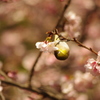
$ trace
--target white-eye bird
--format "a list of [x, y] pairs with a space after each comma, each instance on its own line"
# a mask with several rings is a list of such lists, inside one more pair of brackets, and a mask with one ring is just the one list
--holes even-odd
[[55, 50], [54, 53], [55, 57], [60, 60], [64, 60], [68, 58], [69, 54], [69, 48], [68, 44], [64, 41], [61, 41], [58, 35], [54, 35], [54, 41], [58, 41], [59, 39], [59, 42], [55, 45], [58, 49], [59, 50]]

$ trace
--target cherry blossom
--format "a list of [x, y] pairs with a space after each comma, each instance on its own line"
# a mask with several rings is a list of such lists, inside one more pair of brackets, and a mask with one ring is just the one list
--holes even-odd
[[91, 74], [95, 76], [100, 75], [100, 50], [98, 53], [97, 59], [95, 60], [92, 58], [88, 60], [86, 66], [85, 64], [86, 71], [90, 72]]
[[48, 36], [44, 42], [37, 42], [36, 45], [37, 48], [41, 50], [39, 51], [47, 51], [51, 53], [54, 53], [55, 57], [59, 60], [66, 60], [68, 58], [69, 54], [69, 47], [66, 42], [60, 40], [59, 36], [57, 35], [55, 35], [54, 38], [53, 42], [51, 39], [50, 40]]
[[67, 12], [69, 13], [65, 13], [65, 18], [66, 18], [68, 22], [65, 26], [64, 28], [66, 32], [67, 31], [69, 33], [70, 37], [76, 37], [76, 38], [80, 36], [80, 34], [81, 26], [80, 28], [81, 24], [82, 21], [80, 16], [76, 15], [77, 14], [71, 11]]
[[87, 90], [88, 89], [93, 87], [93, 82], [94, 76], [87, 72], [85, 73], [79, 72], [81, 71], [76, 71], [74, 75], [73, 83], [74, 85], [74, 89], [78, 91], [83, 92]]
[[40, 49], [40, 51], [44, 51], [53, 52], [56, 50], [58, 50], [58, 48], [54, 45], [56, 45], [58, 41], [54, 41], [56, 42], [47, 42], [49, 43], [43, 42], [37, 42], [36, 44], [36, 48]]

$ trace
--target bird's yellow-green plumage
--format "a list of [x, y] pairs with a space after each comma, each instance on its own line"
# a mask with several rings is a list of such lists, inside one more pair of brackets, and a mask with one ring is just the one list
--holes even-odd
[[[58, 50], [54, 51], [54, 54], [56, 58], [60, 60], [64, 60], [68, 58], [69, 54], [69, 47], [66, 42], [59, 41], [56, 45], [56, 48], [57, 46]], [[55, 40], [53, 41], [60, 40], [58, 36], [56, 34], [55, 36]]]

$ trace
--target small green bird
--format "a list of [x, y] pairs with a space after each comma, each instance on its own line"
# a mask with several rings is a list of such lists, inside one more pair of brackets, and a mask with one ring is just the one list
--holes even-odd
[[59, 40], [59, 42], [55, 45], [58, 49], [59, 50], [55, 50], [54, 53], [55, 57], [59, 60], [64, 60], [68, 58], [69, 54], [69, 47], [67, 43], [63, 41], [63, 42], [59, 39], [58, 35], [55, 35], [54, 37], [54, 41]]

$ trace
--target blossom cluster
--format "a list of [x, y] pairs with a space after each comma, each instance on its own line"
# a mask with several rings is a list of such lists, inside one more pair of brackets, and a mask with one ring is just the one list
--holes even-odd
[[[92, 76], [89, 72], [83, 73], [80, 71], [76, 71], [74, 74], [72, 79], [68, 79], [64, 80], [61, 86], [62, 93], [66, 94], [67, 98], [72, 98], [72, 97], [76, 99], [74, 100], [77, 100], [82, 94], [83, 92], [85, 96], [86, 97], [88, 98], [86, 94], [85, 94], [87, 90], [87, 89], [94, 88], [92, 87], [96, 84], [96, 80], [95, 78], [94, 80], [94, 76]], [[81, 99], [84, 100], [89, 100], [87, 99], [83, 98], [85, 99]], [[80, 94], [77, 93], [80, 92]], [[93, 81], [95, 80], [95, 82]], [[79, 100], [81, 100], [80, 98]]]
[[68, 31], [69, 36], [72, 37], [78, 37], [80, 34], [81, 26], [81, 22], [82, 22], [81, 18], [74, 13], [75, 12], [70, 11], [69, 12], [65, 14], [65, 19], [66, 17], [67, 22], [64, 28], [67, 33]]
[[98, 53], [97, 59], [95, 60], [92, 58], [91, 58], [88, 60], [86, 66], [85, 64], [86, 71], [90, 72], [91, 74], [95, 76], [100, 75], [100, 50]]
[[36, 44], [36, 48], [40, 49], [40, 51], [44, 51], [53, 52], [56, 50], [58, 50], [58, 49], [55, 45], [59, 42], [57, 41], [53, 42], [47, 42], [49, 43], [43, 42], [37, 42]]

